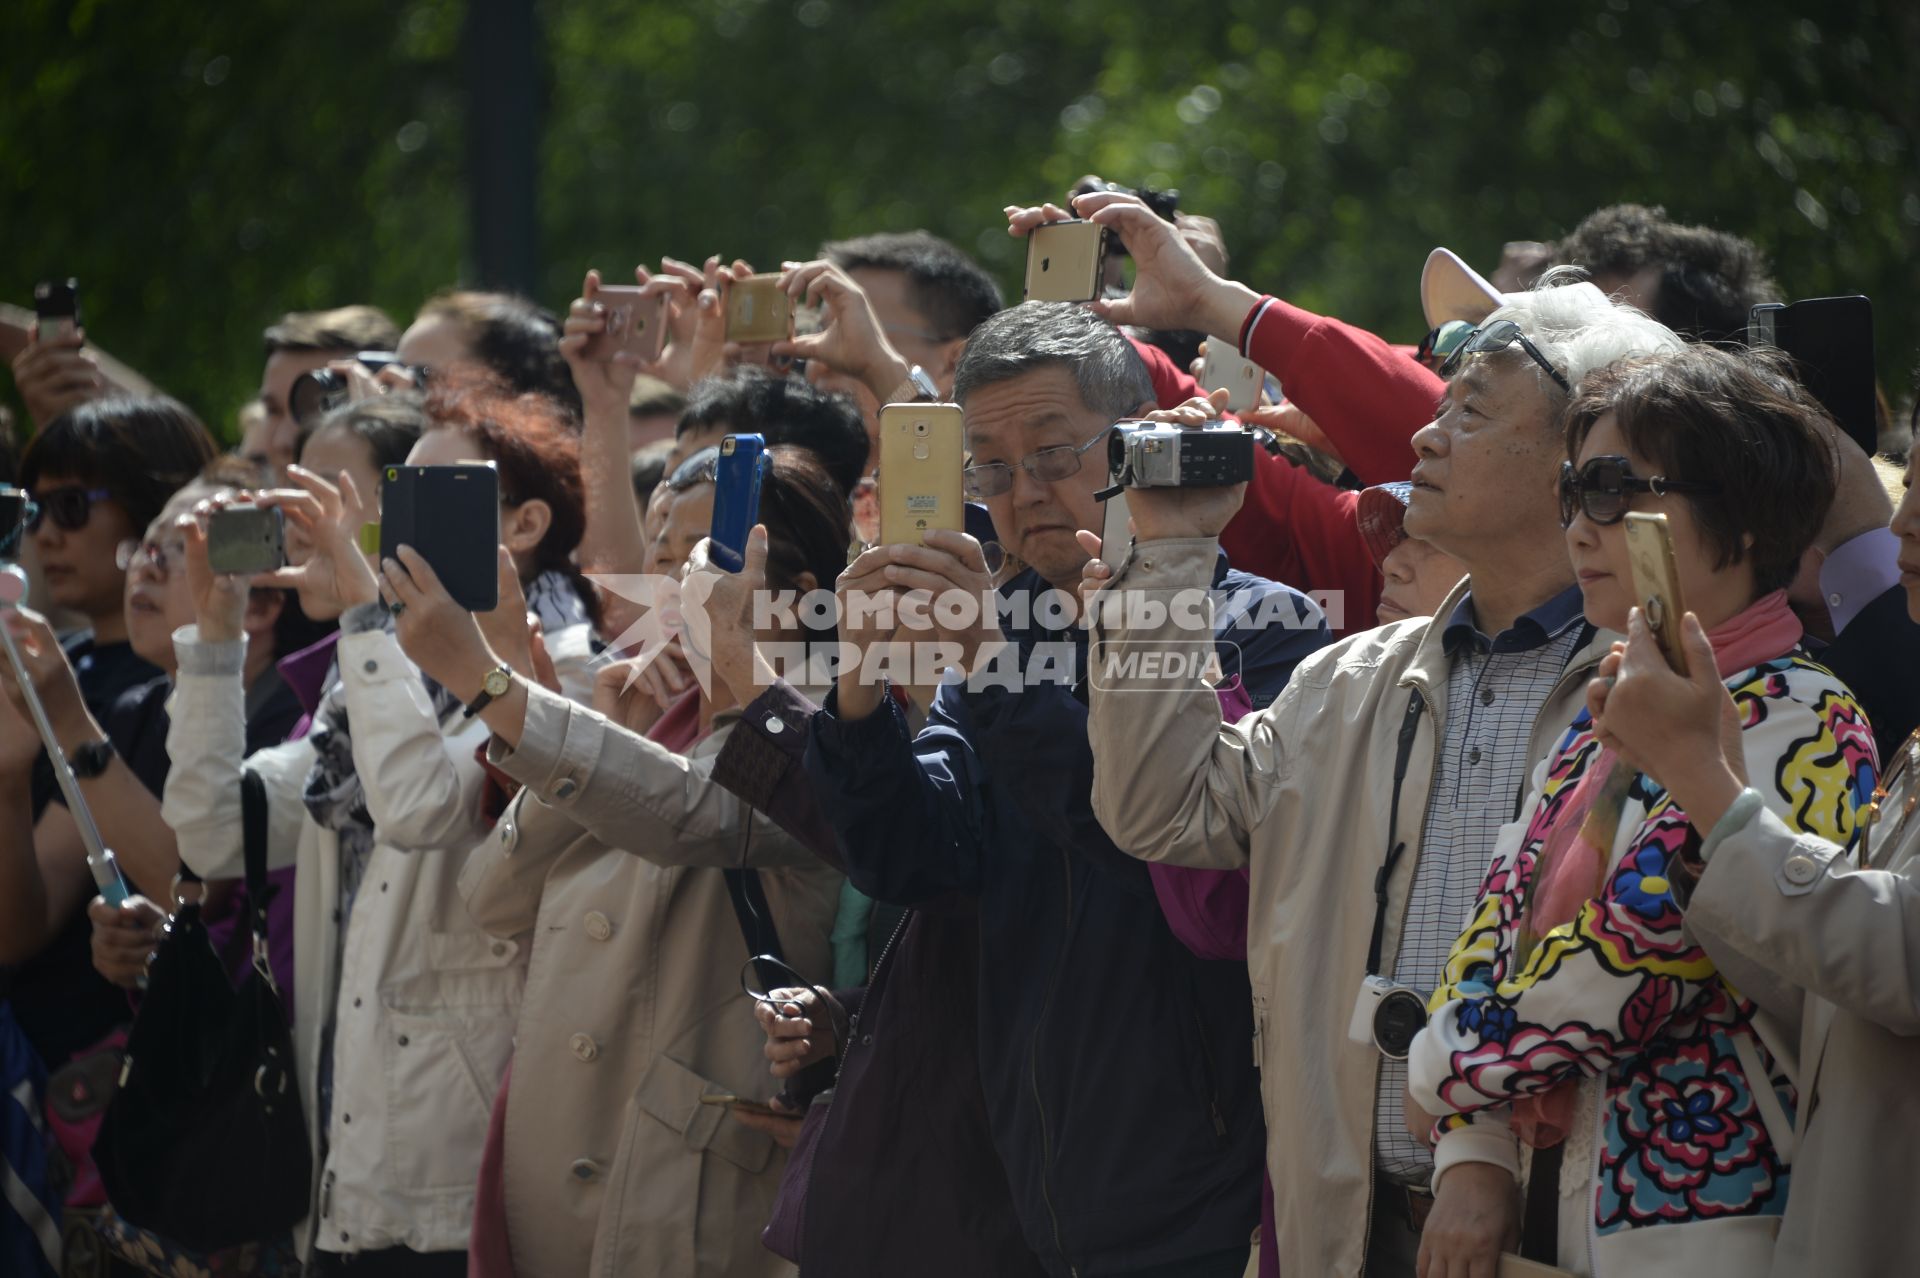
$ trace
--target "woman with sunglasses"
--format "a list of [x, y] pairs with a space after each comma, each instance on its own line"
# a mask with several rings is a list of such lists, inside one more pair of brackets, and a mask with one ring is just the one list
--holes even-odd
[[[1711, 673], [1714, 648], [1693, 616], [1684, 621], [1689, 677], [1669, 670], [1642, 619], [1634, 618], [1628, 640], [1603, 661], [1588, 694], [1603, 739], [1667, 788], [1689, 815], [1693, 832], [1670, 873], [1690, 931], [1734, 984], [1749, 993], [1798, 1050], [1800, 1101], [1791, 1195], [1769, 1273], [1775, 1278], [1864, 1278], [1909, 1271], [1920, 1252], [1920, 1217], [1912, 1209], [1912, 1152], [1920, 1136], [1920, 869], [1920, 731], [1892, 751], [1854, 845], [1807, 835], [1769, 809], [1763, 794], [1768, 781], [1742, 749], [1736, 708]], [[1904, 494], [1891, 525], [1901, 542], [1902, 579], [1910, 616], [1920, 619], [1920, 457], [1908, 456]]]
[[[56, 419], [31, 441], [22, 459], [20, 483], [39, 508], [27, 524], [31, 556], [47, 591], [35, 605], [48, 613], [78, 615], [87, 628], [65, 641], [90, 713], [104, 717], [120, 694], [160, 675], [160, 668], [141, 658], [129, 644], [124, 602], [126, 570], [115, 561], [118, 546], [138, 539], [173, 493], [197, 477], [218, 453], [212, 436], [187, 408], [172, 399], [116, 397], [83, 403]], [[36, 818], [55, 790], [51, 770], [43, 764], [36, 772], [33, 795]]]
[[[659, 1273], [708, 1278], [788, 1273], [788, 1266], [759, 1243], [785, 1163], [772, 1138], [739, 1122], [709, 1098], [764, 1094], [763, 1041], [742, 990], [743, 963], [776, 942], [804, 979], [824, 981], [841, 876], [713, 780], [714, 761], [753, 692], [712, 681], [661, 701], [620, 661], [603, 669], [591, 711], [520, 678], [479, 712], [494, 734], [490, 760], [526, 786], [486, 841], [473, 850], [460, 884], [472, 916], [497, 937], [531, 936], [527, 992], [516, 1031], [514, 1064], [482, 1179], [482, 1214], [474, 1223], [479, 1274]], [[774, 590], [811, 591], [843, 566], [849, 533], [846, 497], [805, 449], [771, 448], [749, 560]], [[384, 565], [385, 590], [405, 606], [398, 633], [429, 675], [464, 697], [498, 664], [473, 617], [459, 609], [417, 555]], [[711, 502], [698, 454], [683, 467], [674, 509]], [[758, 636], [765, 642], [832, 643], [833, 629], [783, 629], [778, 619]]]
[[[1687, 932], [1673, 890], [1676, 861], [1698, 836], [1675, 797], [1598, 738], [1590, 712], [1582, 711], [1537, 771], [1519, 821], [1503, 827], [1469, 925], [1454, 947], [1409, 1060], [1409, 1125], [1436, 1140], [1436, 1177], [1461, 1161], [1498, 1162], [1517, 1172], [1514, 1132], [1534, 1150], [1532, 1198], [1557, 1207], [1557, 1256], [1541, 1256], [1582, 1275], [1625, 1275], [1657, 1269], [1707, 1278], [1765, 1272], [1787, 1201], [1795, 1103], [1791, 1044], [1767, 1032], [1744, 988], [1728, 981]], [[1784, 590], [1830, 506], [1835, 479], [1824, 414], [1803, 391], [1758, 357], [1695, 346], [1675, 354], [1615, 365], [1587, 376], [1566, 413], [1569, 456], [1560, 482], [1568, 545], [1591, 623], [1624, 632], [1637, 597], [1622, 524], [1629, 511], [1667, 516], [1683, 600], [1713, 641], [1715, 671], [1738, 709], [1742, 751], [1760, 802], [1792, 830], [1844, 843], [1853, 835], [1876, 771], [1870, 726], [1844, 684], [1808, 657]]]

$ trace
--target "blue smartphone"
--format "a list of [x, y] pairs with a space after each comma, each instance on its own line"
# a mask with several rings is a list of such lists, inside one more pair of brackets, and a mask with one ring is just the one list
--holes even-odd
[[726, 435], [719, 444], [715, 480], [716, 489], [710, 533], [712, 562], [728, 572], [739, 572], [744, 564], [744, 551], [750, 531], [758, 519], [761, 484], [767, 463], [765, 439], [761, 434]]

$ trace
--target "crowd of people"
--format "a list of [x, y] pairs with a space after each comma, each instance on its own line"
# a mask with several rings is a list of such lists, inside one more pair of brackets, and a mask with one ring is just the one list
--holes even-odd
[[[1129, 259], [1093, 301], [1016, 303], [965, 252], [921, 230], [833, 241], [778, 269], [778, 288], [822, 319], [771, 344], [728, 341], [728, 302], [750, 264], [664, 258], [632, 275], [669, 330], [656, 358], [608, 352], [606, 282], [593, 269], [563, 316], [513, 294], [456, 290], [428, 299], [404, 329], [371, 305], [287, 314], [264, 330], [259, 396], [236, 415], [230, 453], [188, 405], [116, 382], [85, 331], [34, 331], [12, 370], [29, 419], [0, 434], [0, 477], [26, 497], [0, 551], [32, 584], [0, 617], [21, 657], [0, 667], [1, 1267], [7, 1274], [678, 1275], [1492, 1278], [1503, 1273], [1886, 1276], [1920, 1267], [1920, 1226], [1904, 1211], [1920, 1064], [1920, 681], [1920, 515], [1909, 421], [1843, 428], [1789, 357], [1745, 342], [1750, 307], [1786, 298], [1755, 244], [1633, 205], [1598, 210], [1559, 243], [1516, 243], [1485, 276], [1444, 248], [1409, 268], [1406, 346], [1235, 281], [1217, 224], [1091, 179], [1066, 201], [1006, 208], [1009, 234], [1087, 218]], [[226, 1246], [198, 1245], [116, 1190], [100, 1131], [170, 1008], [159, 987], [179, 946], [211, 947], [230, 983], [280, 994], [306, 1148], [271, 1153], [307, 1191], [298, 1213]], [[419, 549], [368, 536], [400, 467], [480, 466], [498, 475], [497, 607], [472, 612]], [[966, 529], [880, 538], [882, 405], [954, 403], [964, 424]], [[1116, 423], [1257, 431], [1248, 483], [1127, 487], [1124, 532], [1106, 517]], [[252, 575], [216, 572], [209, 530], [243, 508], [279, 512], [285, 565]], [[768, 446], [745, 545], [715, 543], [728, 454], [748, 434]], [[1631, 514], [1664, 514], [1682, 617], [1650, 615]], [[1254, 407], [1203, 386], [1202, 345], [1265, 371]], [[36, 699], [85, 804], [74, 812], [30, 712]], [[132, 894], [102, 890], [91, 821]]]

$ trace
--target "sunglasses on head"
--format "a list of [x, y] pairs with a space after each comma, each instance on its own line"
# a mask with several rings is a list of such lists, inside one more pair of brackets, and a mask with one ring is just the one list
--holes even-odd
[[68, 532], [78, 532], [87, 526], [93, 505], [111, 498], [111, 491], [105, 488], [89, 489], [78, 486], [60, 486], [35, 493], [27, 515], [26, 528], [29, 533], [36, 533], [45, 519], [51, 518], [56, 527]]
[[1634, 475], [1626, 458], [1618, 456], [1597, 456], [1576, 468], [1572, 462], [1562, 462], [1558, 489], [1563, 527], [1570, 527], [1576, 514], [1583, 513], [1595, 524], [1606, 526], [1620, 523], [1627, 513], [1635, 494], [1714, 494], [1721, 491], [1720, 485], [1706, 482], [1675, 480], [1662, 476], [1645, 478]]
[[1475, 330], [1456, 346], [1441, 365], [1439, 375], [1450, 380], [1461, 368], [1467, 356], [1502, 351], [1517, 344], [1567, 394], [1571, 394], [1571, 386], [1566, 376], [1553, 366], [1542, 353], [1524, 334], [1518, 324], [1511, 320], [1500, 320]]

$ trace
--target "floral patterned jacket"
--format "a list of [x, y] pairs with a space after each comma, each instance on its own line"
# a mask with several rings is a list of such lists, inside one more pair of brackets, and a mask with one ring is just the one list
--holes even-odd
[[[1436, 1177], [1458, 1161], [1492, 1161], [1519, 1170], [1507, 1106], [1569, 1080], [1582, 1080], [1565, 1149], [1561, 1186], [1560, 1262], [1586, 1274], [1669, 1272], [1697, 1277], [1763, 1272], [1788, 1191], [1794, 1087], [1752, 1028], [1753, 1005], [1721, 978], [1705, 952], [1685, 934], [1665, 876], [1669, 860], [1691, 834], [1688, 818], [1650, 777], [1637, 774], [1628, 788], [1601, 893], [1583, 904], [1574, 919], [1542, 936], [1522, 966], [1513, 958], [1536, 861], [1580, 781], [1601, 751], [1584, 710], [1538, 770], [1522, 820], [1504, 829], [1470, 923], [1452, 951], [1409, 1061], [1411, 1095], [1437, 1122]], [[1873, 788], [1877, 764], [1869, 722], [1844, 685], [1831, 673], [1795, 652], [1726, 680], [1741, 718], [1749, 780], [1786, 824], [1845, 845]]]

